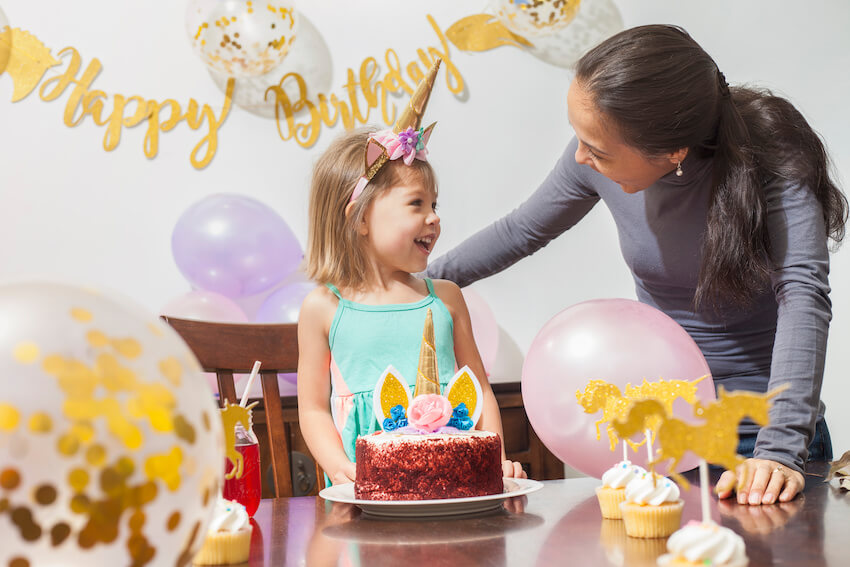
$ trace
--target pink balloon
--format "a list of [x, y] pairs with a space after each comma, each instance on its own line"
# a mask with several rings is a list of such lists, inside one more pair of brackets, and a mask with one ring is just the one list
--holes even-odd
[[161, 314], [181, 318], [208, 321], [225, 322], [248, 323], [248, 318], [242, 309], [232, 300], [227, 297], [213, 292], [201, 290], [194, 290], [179, 296], [171, 300], [162, 307]]
[[488, 375], [492, 372], [498, 351], [499, 339], [499, 328], [493, 313], [486, 301], [478, 294], [467, 287], [461, 290], [469, 311], [474, 338]]
[[[693, 380], [709, 375], [697, 384], [697, 397], [705, 403], [716, 398], [709, 368], [697, 345], [682, 327], [661, 311], [637, 301], [622, 299], [600, 299], [580, 303], [563, 310], [543, 326], [533, 341], [526, 356], [522, 372], [522, 393], [529, 420], [541, 440], [556, 456], [575, 469], [598, 478], [622, 457], [621, 443], [612, 453], [607, 434], [607, 421], [600, 424], [600, 437], [597, 441], [595, 422], [602, 418], [602, 410], [588, 415], [577, 401], [576, 390], [583, 392], [590, 379], [602, 379], [624, 391], [627, 383], [637, 386], [644, 380]], [[688, 421], [695, 421], [690, 406], [678, 398], [673, 406], [676, 417]], [[629, 460], [643, 466], [647, 463], [646, 447], [642, 445], [637, 452], [629, 451]], [[679, 472], [698, 466], [698, 458], [691, 453], [676, 466]], [[666, 464], [657, 470], [665, 473]]]

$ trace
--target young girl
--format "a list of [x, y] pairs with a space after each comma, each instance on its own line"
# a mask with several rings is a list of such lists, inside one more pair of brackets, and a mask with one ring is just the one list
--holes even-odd
[[[474, 341], [468, 311], [459, 288], [449, 281], [420, 279], [411, 274], [422, 272], [440, 232], [440, 220], [436, 212], [436, 176], [426, 160], [425, 144], [431, 131], [417, 128], [428, 97], [421, 84], [393, 132], [350, 131], [334, 141], [315, 165], [311, 191], [307, 267], [310, 277], [324, 284], [305, 297], [300, 313], [298, 333], [299, 350], [298, 389], [300, 426], [309, 449], [333, 483], [353, 482], [355, 475], [355, 439], [381, 428], [373, 415], [373, 390], [384, 369], [391, 363], [411, 383], [415, 380], [423, 325], [428, 308], [432, 311], [439, 375], [443, 388], [459, 366], [468, 365], [478, 377], [484, 394], [484, 408], [478, 427], [502, 435], [500, 413]], [[519, 464], [505, 459], [503, 446], [503, 472], [506, 477], [525, 476]], [[436, 68], [422, 82], [430, 90]], [[364, 150], [368, 169], [364, 175]]]

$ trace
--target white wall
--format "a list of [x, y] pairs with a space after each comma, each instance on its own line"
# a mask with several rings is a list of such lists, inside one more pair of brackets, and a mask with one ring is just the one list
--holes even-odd
[[[306, 238], [307, 183], [312, 162], [340, 129], [326, 130], [309, 151], [279, 138], [273, 121], [234, 107], [221, 130], [217, 155], [208, 167], [198, 172], [189, 165], [189, 152], [203, 134], [181, 126], [161, 135], [159, 156], [149, 161], [142, 155], [143, 126], [124, 130], [120, 146], [109, 154], [101, 148], [104, 131], [88, 118], [76, 128], [67, 128], [61, 120], [69, 93], [50, 104], [33, 95], [11, 104], [12, 81], [0, 75], [0, 277], [42, 276], [121, 290], [153, 311], [189, 288], [171, 258], [170, 235], [178, 216], [192, 203], [215, 192], [245, 193], [279, 210], [304, 245]], [[571, 136], [565, 106], [570, 73], [510, 47], [483, 53], [451, 53], [467, 84], [466, 100], [453, 97], [441, 83], [432, 97], [427, 115], [439, 121], [429, 149], [440, 178], [443, 231], [437, 256], [518, 204], [538, 186]], [[627, 26], [663, 22], [683, 25], [715, 58], [731, 83], [747, 82], [772, 88], [792, 100], [827, 141], [845, 188], [850, 168], [850, 111], [846, 102], [850, 61], [850, 2], [815, 0], [803, 4], [786, 0], [687, 2], [672, 0], [615, 1]], [[172, 0], [60, 2], [1, 1], [11, 25], [31, 31], [56, 52], [69, 45], [79, 49], [85, 66], [96, 56], [105, 67], [94, 84], [106, 93], [177, 99], [184, 107], [191, 97], [220, 109], [223, 96], [190, 48], [184, 30], [184, 3]], [[614, 228], [606, 209], [600, 205], [577, 228], [511, 270], [473, 286], [491, 305], [502, 329], [500, 361], [494, 380], [518, 380], [523, 354], [544, 322], [571, 304], [595, 297], [633, 297], [632, 283], [620, 257]], [[443, 0], [404, 4], [390, 0], [301, 0], [299, 7], [320, 33], [332, 53], [332, 91], [341, 94], [346, 70], [393, 47], [404, 62], [414, 60], [416, 47], [435, 45], [436, 38], [425, 21], [425, 5], [443, 29], [463, 17], [483, 10], [487, 2]], [[834, 314], [824, 390], [836, 453], [850, 448], [850, 415], [837, 411], [850, 392], [842, 373], [850, 366], [850, 352], [844, 346], [850, 337], [850, 252], [843, 250], [833, 256], [832, 275]]]

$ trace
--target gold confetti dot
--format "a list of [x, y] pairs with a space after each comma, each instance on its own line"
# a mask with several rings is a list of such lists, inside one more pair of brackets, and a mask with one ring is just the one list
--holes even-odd
[[148, 324], [148, 328], [154, 336], [159, 337], [165, 336], [161, 326], [157, 323], [152, 322]]
[[90, 479], [89, 474], [85, 469], [80, 468], [76, 468], [71, 470], [68, 476], [68, 482], [71, 488], [76, 492], [82, 492], [88, 484]]
[[20, 421], [20, 414], [16, 408], [10, 404], [6, 403], [0, 402], [0, 431], [5, 432], [10, 432], [16, 429]]
[[119, 491], [123, 486], [123, 478], [118, 474], [116, 470], [111, 467], [106, 467], [101, 471], [100, 478], [100, 486], [103, 492], [107, 494], [113, 494]]
[[176, 357], [169, 357], [159, 361], [159, 370], [173, 386], [178, 387], [181, 385], [182, 367], [179, 361]]
[[87, 448], [85, 455], [85, 458], [88, 463], [93, 466], [100, 466], [105, 461], [106, 455], [106, 451], [102, 445], [98, 444], [94, 444]]
[[118, 353], [126, 358], [131, 359], [137, 358], [142, 352], [141, 344], [135, 339], [131, 338], [127, 338], [123, 339], [116, 339], [112, 341], [112, 345]]
[[140, 533], [144, 527], [146, 519], [144, 512], [140, 510], [136, 510], [136, 511], [132, 513], [128, 521], [128, 525], [132, 533]]
[[54, 526], [51, 530], [50, 534], [51, 538], [51, 544], [55, 547], [61, 544], [70, 534], [71, 530], [69, 525], [64, 523], [59, 523]]
[[106, 335], [100, 331], [92, 330], [87, 333], [86, 337], [90, 345], [97, 348], [99, 347], [103, 347], [109, 344], [109, 341]]
[[28, 424], [30, 431], [37, 434], [47, 433], [52, 430], [52, 420], [50, 416], [43, 412], [36, 412], [30, 416]]
[[83, 308], [75, 307], [70, 310], [71, 316], [74, 320], [81, 322], [88, 322], [92, 320], [93, 316], [91, 312]]
[[36, 488], [34, 495], [35, 500], [39, 505], [46, 506], [50, 505], [56, 500], [57, 492], [55, 488], [51, 485], [44, 484]]
[[20, 557], [16, 557], [11, 559], [9, 563], [9, 567], [30, 567], [30, 562], [26, 558]]
[[23, 364], [28, 364], [33, 362], [39, 357], [39, 348], [34, 342], [22, 342], [15, 346], [13, 353], [15, 360]]
[[115, 468], [116, 472], [123, 478], [127, 478], [132, 475], [135, 469], [135, 465], [132, 459], [126, 456], [122, 456], [116, 461]]
[[4, 513], [9, 507], [9, 502], [7, 498], [0, 498], [0, 514]]
[[166, 527], [169, 532], [174, 531], [179, 525], [181, 519], [181, 515], [179, 511], [174, 511], [169, 517], [167, 521]]
[[6, 490], [13, 490], [17, 488], [20, 483], [20, 476], [17, 470], [9, 468], [0, 471], [0, 487]]
[[79, 514], [85, 514], [89, 511], [91, 503], [89, 498], [84, 494], [80, 493], [73, 496], [70, 503], [70, 508], [74, 513]]
[[69, 433], [73, 435], [82, 443], [86, 443], [92, 440], [95, 432], [91, 422], [87, 421], [80, 421], [73, 424]]
[[62, 436], [57, 442], [57, 451], [64, 456], [73, 456], [79, 449], [79, 441], [76, 436], [69, 433]]

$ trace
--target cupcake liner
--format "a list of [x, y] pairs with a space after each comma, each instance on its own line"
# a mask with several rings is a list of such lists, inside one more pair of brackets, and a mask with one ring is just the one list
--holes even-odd
[[227, 532], [221, 531], [214, 534], [208, 534], [201, 549], [192, 561], [194, 565], [227, 565], [243, 563], [249, 560], [250, 552], [250, 545], [252, 529], [250, 525], [246, 528], [233, 532]]
[[683, 506], [683, 500], [672, 503], [665, 503], [658, 506], [642, 505], [629, 502], [624, 502], [620, 505], [627, 535], [631, 537], [646, 538], [658, 538], [667, 537], [679, 528]]
[[620, 503], [625, 501], [625, 488], [613, 488], [604, 486], [596, 487], [596, 495], [598, 499], [601, 512], [603, 518], [616, 520], [622, 518], [622, 514], [620, 508]]

